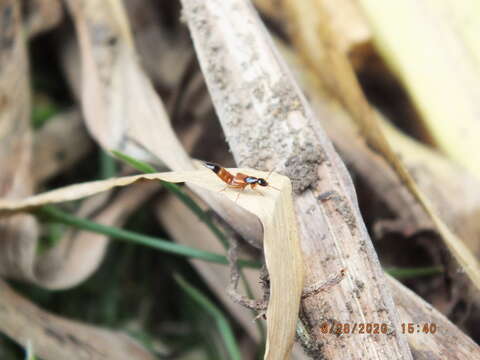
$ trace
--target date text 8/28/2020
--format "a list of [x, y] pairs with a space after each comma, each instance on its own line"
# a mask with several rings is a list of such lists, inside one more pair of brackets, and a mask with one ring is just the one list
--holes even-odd
[[[320, 328], [321, 332], [325, 334], [392, 334], [392, 327], [386, 323], [339, 323], [323, 322]], [[420, 324], [410, 323], [402, 323], [400, 330], [402, 334], [435, 334], [437, 331], [437, 325], [434, 323], [424, 323]]]

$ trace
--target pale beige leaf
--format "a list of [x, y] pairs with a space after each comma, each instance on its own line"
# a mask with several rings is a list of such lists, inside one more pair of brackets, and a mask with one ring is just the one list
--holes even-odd
[[2, 15], [0, 24], [2, 28], [1, 37], [3, 45], [0, 57], [0, 165], [2, 170], [0, 174], [0, 196], [7, 197], [26, 196], [32, 192], [32, 183], [29, 174], [31, 162], [31, 139], [32, 135], [30, 127], [30, 101], [28, 61], [25, 40], [22, 32], [20, 6], [17, 1], [11, 0], [0, 2], [0, 8]]
[[60, 0], [23, 0], [23, 9], [25, 16], [25, 29], [27, 34], [32, 37], [42, 33], [58, 25], [61, 21], [63, 17], [63, 12], [62, 5]]
[[[425, 212], [402, 184], [398, 177], [384, 159], [373, 152], [359, 134], [359, 129], [344, 108], [319, 83], [319, 78], [314, 76], [305, 66], [300, 67], [300, 59], [282, 46], [282, 52], [289, 61], [290, 66], [294, 69], [314, 108], [321, 117], [329, 135], [342, 156], [362, 179], [368, 184], [375, 197], [383, 200], [387, 205], [398, 216], [402, 231], [406, 232], [430, 229], [434, 226]], [[479, 191], [472, 192], [475, 179], [465, 177], [452, 163], [417, 143], [400, 136], [398, 132], [392, 133], [389, 129], [395, 151], [400, 152], [407, 165], [415, 169], [415, 177], [422, 189], [436, 195], [432, 200], [438, 205], [443, 205], [442, 213], [451, 224], [463, 224], [454, 228], [461, 233], [478, 234], [478, 223], [474, 215], [469, 212], [478, 207]], [[463, 359], [465, 353], [480, 353], [479, 347], [466, 335], [434, 308], [393, 278], [388, 277], [402, 324], [436, 323], [438, 330], [436, 334], [406, 334], [412, 354], [419, 358], [426, 357], [437, 360], [444, 360], [446, 351], [454, 359]], [[453, 192], [461, 198], [451, 196], [452, 188], [458, 190]], [[454, 284], [464, 291], [463, 284]]]
[[86, 359], [95, 360], [153, 360], [157, 358], [145, 350], [138, 344], [124, 334], [62, 318], [41, 309], [12, 290], [4, 281], [0, 279], [0, 331], [13, 339], [22, 346], [26, 346], [30, 341], [35, 351], [35, 355], [47, 360], [82, 360]]
[[173, 26], [166, 29], [162, 23], [163, 14], [158, 11], [158, 2], [153, 1], [135, 0], [124, 1], [125, 9], [130, 21], [132, 32], [135, 38], [135, 42], [138, 53], [142, 60], [142, 65], [154, 84], [173, 89], [178, 85], [184, 91], [180, 83], [187, 67], [192, 58], [192, 50], [182, 23], [180, 21]]
[[[198, 166], [193, 164], [177, 139], [171, 127], [163, 105], [140, 66], [133, 44], [133, 40], [122, 4], [116, 1], [90, 0], [68, 1], [75, 24], [80, 44], [80, 53], [82, 73], [81, 101], [88, 128], [94, 137], [106, 151], [116, 149], [135, 158], [165, 164], [173, 170], [191, 170]], [[196, 188], [191, 188], [235, 229], [251, 242], [260, 248], [262, 240], [260, 223], [248, 213], [237, 207], [231, 207], [223, 198]], [[69, 48], [67, 54], [70, 66], [68, 72], [71, 79], [75, 81], [78, 69], [75, 65], [76, 54], [74, 49]], [[74, 89], [78, 87], [78, 83], [73, 82]]]
[[38, 182], [42, 182], [60, 173], [69, 169], [78, 161], [93, 149], [93, 143], [86, 131], [81, 114], [77, 111], [73, 110], [67, 112], [58, 114], [52, 118], [40, 129], [35, 133], [33, 154], [34, 158], [33, 162], [32, 175]]
[[362, 0], [358, 2], [363, 8], [372, 28], [374, 40], [383, 56], [397, 74], [407, 90], [439, 147], [454, 160], [480, 177], [480, 159], [478, 155], [478, 137], [480, 133], [480, 60], [480, 52], [478, 44], [478, 31], [480, 24], [476, 15], [480, 10], [479, 2], [474, 0], [457, 1], [445, 0], [437, 1], [433, 0], [419, 1], [414, 0], [390, 1]]
[[[480, 11], [480, 3], [475, 0], [465, 0], [459, 3], [459, 2], [452, 0], [443, 0], [439, 10], [452, 22], [452, 28], [459, 36], [466, 46], [470, 51], [472, 57], [476, 63], [477, 71], [480, 67], [480, 46], [478, 40], [478, 35], [480, 32], [480, 23], [478, 20], [477, 15]], [[435, 1], [429, 0], [430, 4], [433, 6], [438, 6]]]
[[[31, 259], [30, 263], [33, 268], [33, 278], [28, 279], [46, 288], [53, 289], [64, 289], [78, 285], [95, 272], [103, 259], [109, 242], [109, 237], [104, 235], [72, 228], [66, 231], [56, 246]], [[114, 195], [109, 192], [102, 193], [85, 200], [75, 215], [89, 218], [93, 221], [104, 225], [121, 227], [129, 216], [159, 188], [150, 182], [149, 184], [137, 184], [122, 190]]]
[[[169, 193], [168, 196], [163, 196], [156, 207], [156, 215], [162, 225], [172, 239], [188, 246], [208, 251], [219, 253], [225, 252], [225, 249], [208, 227], [189, 209], [177, 198]], [[223, 265], [212, 264], [208, 267], [201, 266], [205, 262], [200, 260], [195, 260], [191, 263], [196, 269], [208, 282], [210, 287], [216, 294], [223, 304], [251, 336], [257, 340], [259, 339], [256, 323], [252, 321], [252, 310], [248, 309], [233, 302], [225, 290], [229, 287], [230, 275]], [[242, 268], [243, 275], [248, 279], [254, 293], [254, 297], [260, 299], [262, 294], [259, 284], [259, 271], [255, 269]]]
[[[267, 311], [268, 335], [267, 347], [280, 347], [283, 355], [289, 351], [293, 343], [301, 295], [303, 287], [304, 268], [293, 209], [291, 194], [291, 184], [288, 178], [274, 173], [270, 174], [250, 169], [233, 169], [232, 172], [240, 172], [259, 177], [269, 177], [269, 183], [282, 190], [280, 192], [270, 187], [261, 190], [263, 197], [253, 191], [246, 190], [239, 193], [231, 190], [220, 192], [233, 202], [232, 206], [238, 205], [257, 216], [262, 223], [264, 231], [263, 243], [266, 263], [270, 278], [270, 297]], [[202, 171], [157, 173], [116, 178], [73, 185], [23, 199], [18, 200], [0, 199], [0, 215], [7, 215], [20, 211], [26, 211], [39, 206], [75, 200], [90, 196], [118, 187], [149, 180], [160, 180], [172, 182], [188, 182], [211, 191], [218, 192], [225, 188], [224, 183], [210, 170]], [[270, 350], [273, 354], [279, 350], [275, 349]]]
[[472, 174], [457, 164], [446, 158], [439, 153], [415, 141], [396, 129], [382, 117], [378, 117], [380, 124], [392, 147], [401, 157], [410, 172], [415, 174], [415, 181], [423, 193], [427, 195], [438, 213], [452, 231], [459, 236], [477, 258], [480, 258], [480, 225], [478, 218], [480, 211], [480, 181]]
[[162, 160], [168, 167], [178, 169], [193, 169], [193, 165], [178, 141], [170, 126], [166, 112], [153, 87], [138, 63], [129, 27], [122, 3], [115, 1], [89, 0], [68, 2], [76, 27], [81, 49], [82, 81], [82, 104], [87, 125], [94, 138], [107, 150], [115, 149], [141, 159], [149, 159], [152, 155]]
[[[3, 240], [0, 244], [0, 270], [3, 276], [13, 279], [31, 282], [48, 289], [63, 289], [75, 286], [83, 281], [95, 271], [100, 264], [108, 244], [108, 237], [103, 235], [74, 229], [67, 231], [55, 246], [40, 254], [37, 252], [39, 234], [35, 230], [34, 218], [27, 214], [17, 214], [6, 218], [1, 218], [2, 222], [16, 228], [18, 225], [20, 230], [6, 232]], [[153, 184], [138, 184], [121, 191], [113, 196], [107, 193], [103, 193], [85, 200], [76, 215], [87, 217], [94, 214], [91, 220], [106, 225], [121, 226], [129, 215], [157, 189]], [[25, 222], [25, 218], [29, 219], [31, 223]]]
[[[324, 320], [331, 319], [340, 322], [385, 322], [396, 328], [399, 321], [379, 263], [360, 215], [353, 186], [346, 170], [311, 110], [310, 106], [299, 90], [267, 34], [263, 25], [249, 2], [244, 0], [214, 0], [206, 2], [195, 0], [182, 0], [184, 15], [191, 32], [196, 52], [218, 115], [233, 154], [238, 163], [245, 166], [271, 168], [284, 173], [291, 179], [295, 194], [294, 200], [306, 270], [305, 285], [310, 289], [322, 283], [330, 276], [346, 268], [346, 278], [328, 292], [308, 296], [302, 302], [302, 320], [309, 338], [309, 353], [317, 357], [351, 359], [366, 357], [411, 358], [405, 337], [398, 332], [388, 337], [349, 336], [331, 337], [326, 341], [321, 329]], [[284, 359], [289, 357], [289, 344], [271, 341], [265, 359]], [[290, 256], [283, 253], [283, 260]], [[378, 313], [378, 307], [386, 310]]]
[[[33, 184], [30, 172], [32, 153], [32, 135], [30, 127], [30, 101], [28, 61], [24, 36], [22, 30], [20, 5], [17, 0], [0, 2], [0, 23], [2, 47], [0, 55], [0, 194], [2, 198], [15, 198], [29, 196], [33, 190]], [[31, 270], [28, 266], [23, 266], [22, 260], [31, 256], [34, 251], [38, 232], [37, 224], [34, 218], [27, 214], [20, 214], [0, 221], [0, 275], [6, 275], [20, 273], [29, 274]]]
[[[349, 57], [353, 64], [363, 66], [368, 59], [372, 52], [371, 46], [372, 38], [370, 29], [356, 1], [350, 0], [327, 0], [325, 3], [329, 16], [332, 20], [332, 25], [335, 31], [338, 35], [338, 44], [341, 50]], [[280, 24], [284, 27], [287, 27], [286, 21], [288, 20], [288, 7], [285, 8], [285, 1], [269, 0], [254, 0], [253, 2], [260, 11]], [[302, 16], [315, 16], [315, 14], [307, 12]]]
[[[308, 23], [298, 16], [306, 11], [301, 7], [302, 11], [296, 10], [297, 2], [290, 2], [292, 8], [293, 20], [302, 31], [297, 33], [294, 40], [302, 50], [303, 56], [316, 66], [314, 68], [337, 97], [358, 123], [369, 143], [382, 154], [431, 218], [449, 249], [476, 287], [480, 289], [480, 264], [473, 254], [465, 245], [444, 223], [438, 216], [430, 201], [418, 188], [411, 176], [392, 150], [379, 125], [376, 116], [367, 101], [359, 85], [352, 67], [345, 55], [336, 46], [335, 35], [332, 31], [326, 11], [323, 6], [323, 0], [311, 1], [311, 13], [314, 9], [317, 14], [323, 14], [322, 20], [319, 32], [313, 32]], [[321, 59], [309, 50], [322, 46], [324, 55]], [[309, 34], [308, 36], [300, 36], [304, 33]], [[323, 62], [315, 62], [315, 58]]]

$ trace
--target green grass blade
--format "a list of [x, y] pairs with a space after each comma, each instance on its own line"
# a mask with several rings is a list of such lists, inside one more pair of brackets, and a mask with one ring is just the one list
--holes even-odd
[[116, 163], [114, 158], [110, 156], [110, 154], [102, 150], [100, 152], [100, 178], [102, 179], [106, 179], [110, 178], [115, 177], [117, 172]]
[[[36, 211], [36, 214], [48, 220], [65, 224], [78, 228], [98, 233], [117, 239], [150, 247], [155, 249], [173, 254], [190, 258], [199, 259], [215, 263], [227, 265], [229, 260], [222, 255], [193, 248], [182, 245], [161, 239], [114, 227], [104, 225], [66, 213], [52, 206], [44, 206]], [[256, 262], [244, 260], [239, 260], [239, 266], [258, 268], [261, 266]]]
[[[227, 250], [228, 248], [228, 240], [221, 230], [212, 222], [209, 215], [204, 210], [199, 207], [193, 199], [184, 192], [175, 184], [161, 181], [162, 185], [180, 199], [190, 210], [196, 214], [199, 219], [207, 225], [212, 232], [220, 241]], [[134, 168], [142, 172], [148, 173], [157, 172], [154, 168], [148, 164], [140, 161], [118, 151], [113, 150], [112, 152], [114, 156], [128, 164]], [[253, 297], [253, 293], [245, 277], [241, 273], [242, 280], [246, 287], [247, 295], [251, 298]], [[266, 338], [265, 330], [261, 322], [257, 322], [258, 330], [262, 339]]]
[[111, 152], [114, 156], [120, 160], [121, 160], [137, 170], [146, 173], [154, 173], [158, 171], [155, 168], [148, 164], [141, 161], [135, 159], [127, 155], [115, 150], [111, 150]]
[[32, 108], [31, 117], [31, 121], [34, 129], [37, 130], [43, 126], [51, 119], [60, 112], [59, 106], [54, 103], [51, 99], [47, 98], [42, 101], [36, 101], [34, 100]]
[[27, 345], [25, 349], [25, 360], [36, 360], [36, 358], [33, 351], [33, 347], [32, 344], [30, 340], [28, 340], [27, 343]]
[[[207, 213], [187, 194], [181, 189], [178, 185], [160, 180], [163, 187], [164, 187], [178, 198], [198, 217], [200, 221], [204, 222], [212, 232], [219, 240], [226, 249], [228, 249], [228, 240], [224, 234], [212, 221], [208, 213]], [[116, 150], [112, 150], [112, 154], [129, 165], [138, 170], [145, 173], [153, 173], [158, 171], [148, 164], [133, 158]]]
[[214, 318], [219, 331], [222, 337], [231, 360], [241, 360], [241, 355], [232, 330], [228, 321], [221, 311], [204, 295], [200, 291], [189, 284], [179, 275], [175, 273], [174, 277], [176, 281], [183, 290], [199, 305], [209, 314]]
[[436, 275], [443, 273], [443, 269], [440, 267], [425, 267], [423, 268], [394, 268], [386, 269], [385, 271], [392, 276], [398, 279], [407, 279], [425, 276], [429, 276]]

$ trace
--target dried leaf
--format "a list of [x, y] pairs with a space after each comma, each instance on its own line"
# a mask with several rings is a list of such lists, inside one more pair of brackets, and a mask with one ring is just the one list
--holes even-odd
[[16, 0], [4, 1], [0, 4], [2, 16], [0, 25], [2, 30], [0, 34], [3, 45], [0, 57], [0, 147], [0, 165], [2, 169], [0, 176], [0, 196], [7, 197], [25, 196], [31, 193], [33, 187], [29, 175], [29, 170], [31, 163], [31, 145], [30, 112], [30, 100], [28, 62], [25, 41], [22, 32], [20, 12], [20, 6]]
[[[397, 332], [391, 336], [378, 338], [353, 336], [331, 337], [325, 342], [321, 327], [324, 319], [334, 319], [339, 322], [386, 322], [396, 327], [399, 321], [379, 263], [359, 212], [355, 192], [347, 172], [310, 108], [275, 49], [260, 20], [248, 2], [243, 0], [213, 0], [209, 1], [183, 0], [183, 13], [191, 32], [196, 52], [218, 115], [233, 154], [238, 163], [246, 166], [272, 168], [285, 174], [291, 179], [296, 195], [294, 199], [306, 268], [306, 288], [313, 288], [343, 268], [347, 268], [346, 279], [326, 293], [313, 294], [302, 301], [302, 315], [309, 343], [309, 353], [317, 357], [357, 358], [366, 357], [409, 358], [410, 354], [405, 337]], [[283, 359], [289, 356], [289, 343], [272, 342], [266, 354], [266, 359]], [[283, 260], [290, 256], [284, 252]], [[378, 312], [379, 307], [386, 311]]]
[[[424, 301], [409, 289], [405, 288], [397, 281], [389, 276], [389, 284], [392, 288], [395, 302], [399, 310], [402, 322], [408, 328], [409, 323], [414, 324], [415, 331], [411, 334], [407, 332], [408, 341], [413, 354], [416, 359], [428, 358], [430, 360], [461, 360], [465, 359], [474, 360], [480, 359], [480, 349], [479, 345], [466, 335], [443, 315], [429, 304]], [[416, 327], [417, 323], [421, 326], [418, 332]], [[428, 327], [428, 332], [425, 332], [425, 323]], [[430, 328], [435, 330], [430, 332]]]
[[[294, 69], [314, 108], [321, 117], [328, 133], [345, 160], [369, 185], [375, 196], [386, 202], [401, 219], [402, 223], [410, 225], [416, 231], [434, 226], [419, 205], [407, 191], [386, 161], [371, 150], [359, 134], [358, 128], [343, 107], [319, 84], [319, 77], [314, 75], [304, 66], [300, 67], [300, 58], [284, 47], [280, 49], [289, 61], [289, 65]], [[439, 331], [435, 334], [407, 334], [410, 350], [418, 357], [427, 356], [433, 359], [444, 359], [444, 351], [450, 351], [453, 358], [461, 359], [465, 355], [454, 356], [461, 354], [479, 352], [478, 347], [470, 338], [444, 317], [441, 313], [396, 280], [388, 277], [401, 322], [405, 324], [435, 323]], [[453, 210], [448, 219], [450, 223], [466, 224], [460, 212], [462, 205], [467, 203], [467, 212], [475, 207], [476, 194], [471, 202], [466, 198], [472, 194], [473, 179], [465, 178], [465, 173], [458, 173], [453, 164], [419, 144], [411, 145], [412, 139], [405, 145], [406, 139], [401, 139], [397, 132], [391, 134], [395, 150], [400, 152], [407, 165], [415, 168], [415, 178], [420, 180], [419, 184], [425, 191], [429, 190], [438, 195], [431, 200], [445, 201], [443, 212]], [[446, 182], [468, 187], [462, 199], [438, 196]], [[478, 222], [474, 223], [474, 216], [465, 214], [471, 218], [470, 225], [457, 230], [477, 234]], [[461, 283], [457, 285], [466, 295]], [[454, 338], [455, 345], [451, 344]], [[439, 175], [441, 180], [436, 180]], [[431, 187], [432, 182], [436, 187]]]
[[39, 130], [35, 133], [34, 142], [34, 148], [33, 175], [37, 182], [42, 182], [68, 169], [90, 151], [93, 149], [93, 143], [87, 133], [81, 116], [78, 111], [70, 111], [68, 112], [59, 114], [51, 119]]
[[[41, 254], [31, 261], [34, 268], [35, 282], [46, 288], [55, 289], [63, 289], [75, 286], [86, 279], [95, 272], [103, 259], [109, 241], [108, 237], [104, 235], [76, 229], [69, 229], [55, 246]], [[91, 220], [103, 225], [116, 226], [122, 226], [128, 217], [158, 189], [154, 184], [137, 184], [119, 192], [114, 195], [106, 192], [85, 200], [76, 214], [82, 217], [89, 217], [94, 214]]]
[[[479, 2], [474, 0], [456, 1], [445, 0], [439, 1], [408, 1], [381, 2], [369, 0], [362, 0], [358, 3], [363, 9], [372, 28], [374, 40], [383, 56], [400, 78], [415, 104], [440, 149], [479, 178], [480, 174], [480, 160], [477, 154], [480, 129], [479, 115], [480, 111], [480, 48], [478, 44], [478, 32], [480, 24], [476, 16], [480, 11]], [[464, 261], [463, 266], [469, 266]]]
[[161, 159], [169, 168], [193, 169], [192, 163], [178, 141], [170, 126], [166, 112], [153, 87], [140, 67], [136, 57], [132, 37], [122, 4], [114, 1], [92, 0], [67, 1], [75, 23], [80, 44], [82, 65], [82, 105], [88, 128], [96, 140], [107, 150], [115, 149], [140, 159], [150, 159], [152, 155]]
[[[31, 145], [32, 136], [30, 126], [30, 100], [28, 62], [20, 15], [20, 3], [15, 0], [0, 2], [0, 22], [2, 50], [0, 54], [0, 164], [1, 170], [0, 175], [0, 197], [5, 198], [15, 198], [29, 196], [33, 190], [32, 178], [30, 172], [32, 152]], [[6, 219], [1, 219], [0, 228], [0, 274], [30, 273], [30, 269], [23, 266], [22, 261], [23, 257], [29, 257], [34, 250], [38, 231], [37, 223], [33, 217], [27, 214], [20, 214]]]
[[[226, 251], [215, 236], [205, 224], [199, 220], [197, 216], [174, 196], [164, 196], [156, 207], [156, 213], [162, 225], [170, 236], [176, 241], [189, 246], [217, 253], [221, 253]], [[258, 334], [255, 329], [255, 324], [252, 320], [252, 311], [234, 303], [225, 291], [229, 284], [230, 277], [224, 266], [212, 264], [208, 267], [198, 266], [205, 263], [199, 260], [195, 260], [191, 263], [196, 269], [208, 282], [210, 287], [228, 310], [248, 332], [253, 337], [258, 338]], [[258, 285], [259, 270], [243, 268], [243, 273], [252, 287], [255, 294], [255, 298], [261, 298], [261, 291]]]
[[[308, 94], [314, 108], [319, 114], [328, 113], [322, 119], [323, 124], [344, 159], [367, 184], [372, 192], [386, 204], [394, 212], [397, 219], [393, 225], [407, 236], [420, 231], [435, 228], [431, 218], [403, 185], [398, 176], [383, 158], [378, 157], [359, 134], [359, 129], [352, 118], [322, 84], [319, 77], [301, 63], [300, 58], [282, 44], [277, 43], [297, 76], [303, 88]], [[415, 180], [422, 191], [428, 196], [443, 219], [454, 232], [463, 239], [469, 248], [477, 255], [480, 250], [480, 244], [478, 240], [480, 232], [480, 225], [477, 220], [480, 204], [479, 184], [475, 177], [467, 171], [438, 153], [395, 129], [382, 114], [376, 113], [377, 119], [395, 151], [400, 157], [410, 171], [415, 174]]]
[[[301, 32], [297, 32], [294, 40], [302, 50], [303, 54], [310, 64], [325, 81], [333, 92], [358, 123], [369, 143], [382, 154], [396, 172], [405, 185], [430, 216], [449, 249], [476, 287], [480, 289], [480, 265], [476, 258], [460, 239], [452, 232], [438, 216], [430, 201], [418, 188], [411, 176], [392, 150], [379, 125], [376, 116], [365, 98], [359, 85], [352, 67], [343, 53], [336, 47], [335, 35], [330, 27], [328, 16], [322, 4], [322, 0], [311, 3], [310, 13], [322, 14], [322, 20], [319, 33], [313, 33], [308, 23], [298, 16], [306, 11], [295, 11], [298, 2], [290, 2], [296, 26], [301, 27]], [[319, 62], [314, 61], [319, 58], [310, 53], [310, 49], [322, 47], [323, 55]], [[308, 33], [308, 36], [300, 36], [304, 33]]]
[[[338, 35], [338, 43], [339, 47], [349, 58], [353, 63], [359, 66], [364, 65], [372, 51], [371, 46], [371, 31], [357, 3], [351, 0], [326, 0], [324, 3], [329, 15], [332, 20], [332, 26], [334, 30]], [[285, 1], [269, 0], [254, 0], [253, 3], [264, 13], [277, 22], [283, 22], [281, 25], [285, 28], [289, 25], [285, 23], [288, 18], [288, 9], [285, 9]], [[302, 16], [315, 17], [315, 13], [309, 13], [307, 10]]]
[[[161, 161], [173, 170], [191, 170], [195, 167], [173, 132], [163, 106], [152, 85], [140, 67], [132, 41], [132, 37], [124, 10], [120, 2], [97, 0], [69, 1], [69, 7], [75, 22], [80, 43], [80, 53], [82, 72], [82, 105], [88, 128], [95, 138], [106, 151], [114, 149], [141, 160], [145, 159], [157, 163]], [[261, 225], [252, 215], [237, 207], [232, 207], [220, 196], [191, 188], [236, 230], [257, 246], [261, 246]], [[68, 60], [74, 65], [75, 53], [70, 47], [67, 53]], [[72, 80], [78, 68], [74, 67], [70, 72]]]
[[155, 84], [170, 89], [174, 89], [179, 83], [187, 65], [192, 56], [192, 50], [188, 40], [188, 36], [185, 29], [179, 21], [174, 28], [170, 27], [164, 28], [165, 24], [162, 24], [162, 17], [167, 15], [162, 14], [158, 9], [160, 3], [152, 1], [136, 0], [129, 0], [124, 3], [131, 24], [132, 32], [135, 38], [135, 43], [139, 54], [142, 59], [142, 64], [146, 72]]
[[[280, 352], [283, 358], [292, 346], [294, 336], [303, 284], [304, 270], [291, 196], [291, 184], [287, 177], [272, 173], [269, 178], [270, 183], [282, 191], [278, 191], [268, 187], [262, 191], [263, 196], [248, 190], [241, 192], [239, 197], [237, 191], [223, 191], [222, 195], [233, 201], [238, 205], [259, 217], [264, 229], [264, 244], [265, 260], [270, 276], [270, 297], [267, 312], [268, 335], [267, 348], [267, 353], [274, 354]], [[189, 172], [173, 172], [139, 175], [78, 184], [54, 190], [27, 198], [18, 200], [0, 199], [0, 215], [8, 215], [16, 212], [30, 210], [39, 206], [75, 200], [103, 192], [115, 188], [147, 180], [160, 180], [172, 182], [189, 182], [210, 191], [218, 192], [224, 188], [224, 184], [210, 171], [191, 171]], [[267, 173], [249, 169], [232, 169], [231, 171], [238, 171], [259, 177], [268, 177]]]
[[62, 5], [60, 0], [23, 0], [23, 8], [25, 15], [25, 26], [28, 36], [32, 37], [42, 33], [58, 25], [61, 21], [63, 17], [63, 12]]
[[[65, 289], [76, 285], [82, 282], [96, 270], [103, 258], [108, 241], [108, 236], [73, 229], [66, 232], [55, 246], [41, 253], [37, 253], [38, 239], [38, 234], [34, 233], [27, 241], [21, 243], [21, 252], [12, 251], [22, 238], [17, 232], [9, 236], [10, 241], [2, 243], [3, 249], [1, 253], [2, 275], [8, 277], [32, 282], [45, 288], [54, 289]], [[139, 184], [121, 191], [113, 197], [107, 193], [87, 199], [82, 205], [77, 213], [81, 216], [88, 216], [94, 213], [92, 220], [105, 225], [121, 226], [128, 216], [156, 189], [150, 184]], [[21, 216], [25, 218], [26, 214], [18, 214], [1, 220], [5, 222], [9, 221], [15, 224], [14, 220]], [[24, 233], [31, 234], [25, 230]]]
[[400, 157], [414, 177], [419, 188], [430, 200], [440, 216], [454, 233], [460, 237], [478, 259], [480, 256], [480, 225], [478, 218], [480, 211], [480, 182], [475, 176], [457, 164], [438, 153], [400, 132], [384, 119], [379, 117], [380, 124], [393, 149]]
[[35, 353], [43, 359], [54, 360], [63, 360], [67, 359], [78, 360], [90, 359], [95, 360], [125, 360], [129, 359], [144, 360], [155, 360], [155, 356], [146, 351], [139, 345], [124, 334], [62, 318], [41, 309], [12, 290], [4, 281], [0, 280], [0, 331], [12, 338], [21, 345], [26, 346], [28, 341], [32, 343]]

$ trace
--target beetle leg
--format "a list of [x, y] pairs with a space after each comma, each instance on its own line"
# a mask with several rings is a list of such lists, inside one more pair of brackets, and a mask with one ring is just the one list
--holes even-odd
[[238, 188], [242, 189], [239, 191], [237, 196], [235, 202], [237, 202], [241, 193], [245, 190], [246, 186], [239, 186]]
[[264, 194], [258, 190], [256, 188], [256, 184], [249, 184], [251, 185], [251, 189], [256, 193], [262, 196], [264, 196]]
[[218, 192], [222, 192], [229, 188], [234, 189], [238, 189], [242, 187], [242, 186], [227, 184], [223, 189]]
[[258, 194], [262, 196], [265, 196], [262, 192], [254, 188], [252, 188], [253, 191]]

